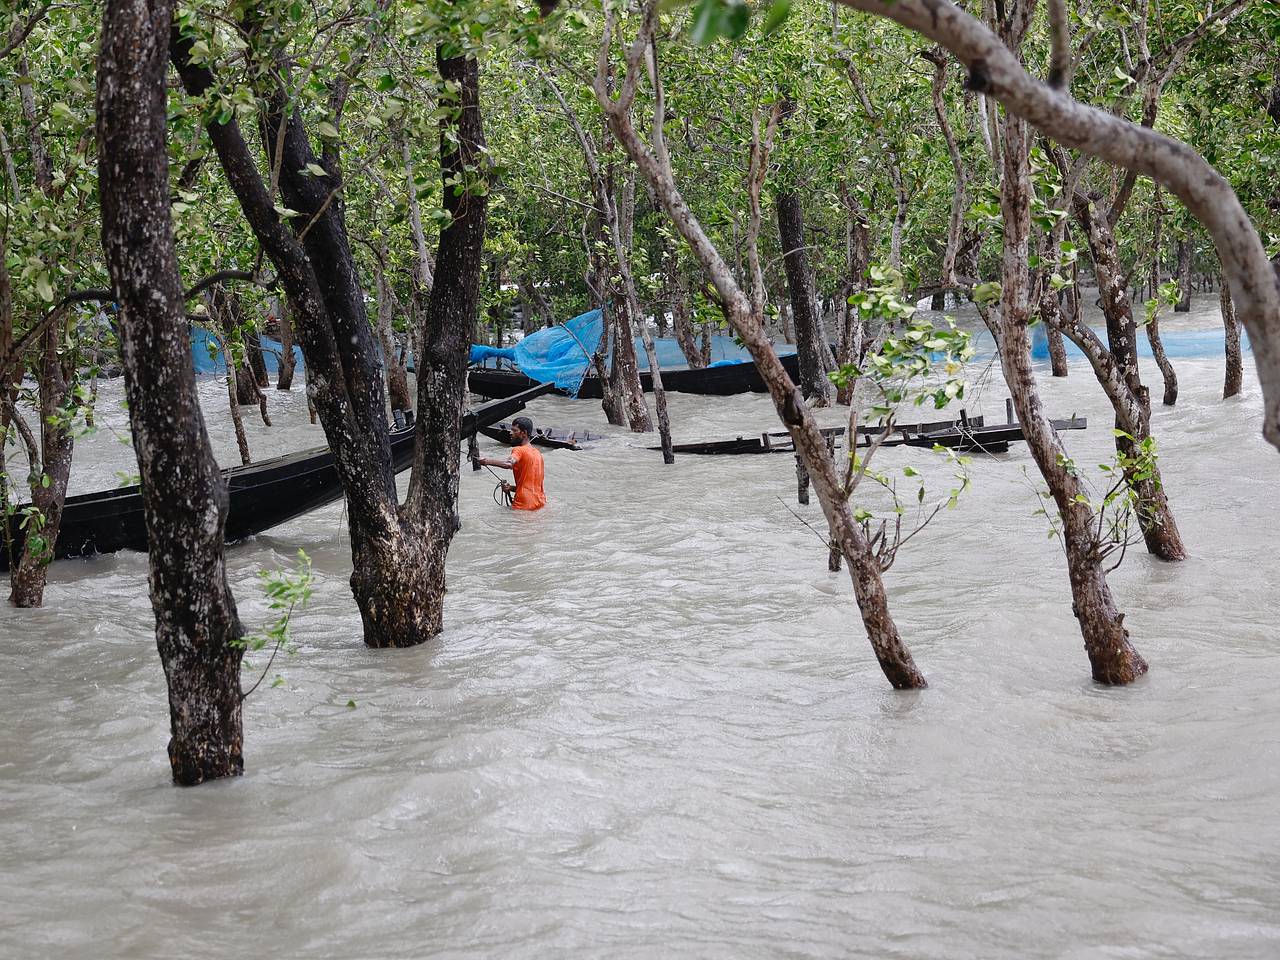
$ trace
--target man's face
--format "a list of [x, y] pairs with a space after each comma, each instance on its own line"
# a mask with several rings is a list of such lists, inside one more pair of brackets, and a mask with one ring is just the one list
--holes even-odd
[[528, 433], [519, 425], [512, 425], [510, 432], [513, 440], [516, 444], [520, 444], [526, 442], [530, 439]]

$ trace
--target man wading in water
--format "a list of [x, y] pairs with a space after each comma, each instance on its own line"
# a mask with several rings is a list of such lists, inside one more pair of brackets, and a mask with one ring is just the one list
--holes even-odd
[[515, 485], [502, 481], [503, 493], [515, 493], [510, 505], [513, 509], [536, 511], [546, 506], [546, 497], [543, 489], [544, 465], [541, 453], [531, 445], [530, 440], [533, 433], [533, 423], [528, 417], [518, 417], [512, 422], [511, 432], [514, 444], [510, 458], [479, 458], [475, 461], [480, 465], [513, 470]]

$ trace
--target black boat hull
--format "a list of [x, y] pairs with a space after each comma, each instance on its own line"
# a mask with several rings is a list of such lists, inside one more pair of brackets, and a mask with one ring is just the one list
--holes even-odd
[[[344, 491], [329, 447], [318, 447], [224, 471], [230, 500], [224, 539], [231, 543], [253, 536], [340, 499]], [[55, 560], [126, 550], [146, 551], [147, 539], [142, 493], [137, 485], [67, 498], [54, 551]], [[550, 385], [535, 385], [534, 389], [469, 410], [463, 420], [463, 436], [502, 420], [523, 409], [526, 402], [551, 391]], [[413, 460], [415, 427], [391, 432], [391, 461], [397, 474], [410, 466]], [[19, 527], [20, 515], [10, 519], [14, 558], [18, 557], [25, 533]], [[0, 571], [9, 569], [9, 553], [0, 543]]]
[[[572, 431], [554, 428], [535, 428], [535, 433], [531, 440], [532, 445], [553, 449], [582, 450], [580, 444], [602, 439], [600, 435], [592, 434], [585, 429]], [[513, 441], [510, 431], [510, 425], [506, 422], [491, 426], [480, 428], [478, 433], [506, 445], [512, 445]]]
[[[663, 369], [662, 374], [664, 389], [671, 392], [725, 396], [753, 392], [761, 393], [768, 391], [753, 361], [698, 369]], [[492, 368], [474, 367], [469, 370], [469, 389], [481, 397], [499, 398], [513, 395], [538, 383], [520, 372]], [[591, 376], [584, 379], [578, 395], [578, 399], [601, 399], [603, 395], [598, 377]], [[781, 357], [784, 367], [793, 380], [799, 377], [798, 356], [793, 354]], [[652, 375], [642, 371], [641, 382], [645, 392], [652, 392]], [[567, 395], [564, 391], [555, 391]]]

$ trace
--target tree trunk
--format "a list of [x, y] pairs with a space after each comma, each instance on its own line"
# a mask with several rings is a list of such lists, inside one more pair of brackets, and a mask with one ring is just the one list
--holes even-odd
[[689, 367], [694, 369], [706, 367], [693, 325], [689, 282], [680, 269], [678, 253], [674, 243], [664, 234], [662, 238], [662, 262], [666, 293], [672, 317], [672, 330]]
[[379, 257], [375, 257], [374, 271], [377, 294], [377, 334], [380, 345], [390, 404], [392, 411], [407, 411], [413, 409], [405, 365], [400, 362], [393, 332], [394, 308], [394, 295]]
[[[1115, 382], [1099, 379], [1117, 414], [1117, 427], [1124, 432], [1115, 438], [1117, 452], [1123, 457], [1133, 459], [1144, 440], [1150, 437], [1150, 403], [1148, 393], [1140, 378], [1136, 343], [1137, 329], [1119, 261], [1118, 251], [1110, 227], [1085, 197], [1077, 195], [1073, 203], [1075, 214], [1084, 229], [1094, 266], [1104, 315], [1106, 319], [1108, 348], [1128, 396], [1117, 395]], [[1170, 561], [1186, 559], [1186, 551], [1163, 489], [1159, 468], [1153, 462], [1148, 475], [1139, 478], [1132, 466], [1125, 471], [1138, 500], [1137, 514], [1148, 551], [1159, 558]], [[1124, 408], [1127, 404], [1137, 407], [1137, 415], [1130, 415]]]
[[104, 251], [120, 313], [120, 335], [129, 412], [140, 473], [149, 545], [150, 590], [159, 652], [168, 685], [172, 737], [168, 749], [174, 782], [185, 786], [241, 773], [243, 769], [240, 672], [242, 631], [223, 562], [223, 538], [228, 501], [225, 483], [214, 459], [198, 402], [172, 228], [166, 143], [167, 95], [165, 78], [172, 11], [171, 0], [108, 0], [104, 14], [97, 89], [98, 163]]
[[[637, 134], [627, 111], [619, 110], [598, 76], [594, 90], [615, 136], [650, 184], [673, 225], [683, 236], [714, 285], [724, 307], [727, 320], [746, 345], [768, 389], [778, 415], [791, 434], [795, 446], [810, 472], [830, 530], [849, 564], [850, 574], [866, 632], [883, 672], [895, 689], [916, 689], [928, 686], [906, 647], [889, 612], [879, 564], [862, 530], [854, 521], [819, 428], [799, 389], [792, 383], [766, 335], [763, 317], [754, 311], [750, 300], [735, 280], [731, 268], [710, 241], [680, 195], [668, 159], [659, 160]], [[654, 7], [647, 8], [646, 30], [653, 28]]]
[[[227, 364], [227, 382], [230, 413], [232, 418], [234, 432], [242, 465], [248, 465], [252, 459], [241, 412], [237, 386], [238, 373], [234, 364]], [[227, 347], [224, 341], [224, 354]]]
[[279, 320], [279, 328], [281, 344], [281, 351], [276, 388], [280, 391], [291, 391], [296, 365], [296, 359], [294, 355], [294, 345], [292, 307], [286, 298], [282, 298]]
[[[849, 183], [841, 182], [840, 190], [846, 213], [846, 252], [845, 283], [839, 294], [838, 315], [840, 319], [837, 365], [861, 364], [866, 343], [865, 323], [859, 311], [847, 302], [853, 292], [863, 288], [870, 259], [870, 232], [865, 209], [849, 189]], [[836, 403], [849, 406], [853, 398], [854, 383], [852, 379], [837, 390]]]
[[20, 609], [42, 606], [48, 569], [59, 532], [71, 468], [74, 438], [60, 412], [67, 394], [67, 370], [59, 353], [61, 327], [52, 327], [44, 334], [40, 380], [40, 454], [39, 473], [30, 486], [32, 506], [39, 512], [41, 524], [38, 530], [29, 527], [18, 564], [12, 568], [10, 601]]
[[1190, 311], [1191, 304], [1193, 275], [1192, 270], [1193, 247], [1189, 237], [1178, 241], [1177, 247], [1178, 277], [1182, 294], [1182, 298], [1175, 307], [1175, 312], [1186, 313]]
[[1224, 326], [1225, 360], [1226, 364], [1223, 399], [1227, 399], [1240, 393], [1242, 389], [1242, 363], [1240, 329], [1235, 313], [1228, 283], [1224, 281], [1220, 287], [1219, 296], [1221, 313]]
[[244, 344], [247, 363], [260, 394], [262, 388], [269, 386], [269, 379], [259, 333], [254, 329], [246, 332], [244, 336]]
[[[60, 321], [46, 331], [40, 340], [40, 365], [38, 375], [38, 400], [40, 420], [38, 455], [31, 459], [30, 495], [38, 516], [28, 521], [27, 536], [16, 565], [11, 566], [11, 602], [18, 607], [41, 607], [48, 569], [60, 526], [72, 461], [73, 438], [64, 419], [66, 407], [74, 410], [70, 382], [76, 373], [74, 356], [59, 356], [65, 324]], [[17, 67], [19, 100], [26, 124], [35, 185], [50, 201], [57, 201], [52, 161], [46, 149], [26, 58], [19, 55]], [[12, 350], [12, 297], [7, 269], [3, 278], [4, 328], [0, 345]], [[47, 263], [51, 274], [56, 275], [58, 257], [53, 253]], [[16, 421], [21, 419], [15, 408], [12, 412]], [[7, 392], [9, 382], [0, 385]], [[0, 250], [1, 257], [9, 251]]]
[[1153, 357], [1162, 375], [1164, 386], [1162, 400], [1164, 406], [1172, 406], [1176, 404], [1179, 388], [1176, 372], [1168, 357], [1164, 348], [1159, 329], [1159, 316], [1152, 318], [1146, 325], [1146, 333]]
[[1028, 166], [1025, 122], [1009, 117], [1004, 125], [1001, 197], [1003, 225], [1003, 281], [999, 320], [992, 324], [1004, 375], [1030, 451], [1058, 507], [1073, 599], [1073, 612], [1078, 620], [1095, 681], [1111, 685], [1131, 683], [1147, 671], [1147, 664], [1130, 643], [1122, 615], [1116, 610], [1093, 536], [1095, 516], [1076, 474], [1068, 468], [1068, 456], [1047, 418], [1039, 396], [1030, 354], [1028, 286], [1031, 185]]
[[[799, 194], [791, 189], [777, 191], [776, 200], [776, 214], [795, 332], [800, 371], [800, 386], [805, 399], [816, 408], [830, 406], [832, 401], [832, 386], [827, 376], [820, 343], [821, 333], [815, 310], [813, 286], [804, 234], [803, 210]], [[779, 137], [785, 138], [797, 105], [788, 98], [784, 98], [779, 115]]]
[[776, 199], [776, 212], [786, 274], [800, 366], [800, 386], [805, 399], [817, 408], [831, 405], [832, 386], [826, 375], [819, 341], [820, 333], [814, 310], [813, 299], [803, 233], [803, 216], [799, 196], [793, 192], [778, 192]]
[[[431, 577], [428, 563], [417, 564], [418, 532], [400, 522], [386, 411], [386, 396], [376, 343], [365, 307], [364, 292], [349, 245], [343, 196], [330, 185], [343, 182], [339, 158], [331, 146], [317, 159], [297, 105], [290, 100], [282, 83], [287, 63], [259, 64], [261, 140], [268, 152], [267, 165], [278, 169], [282, 206], [297, 213], [287, 230], [235, 119], [220, 124], [213, 118], [204, 126], [249, 224], [273, 265], [294, 310], [307, 368], [308, 397], [314, 403], [346, 495], [353, 562], [352, 589], [364, 622], [366, 644], [373, 647], [408, 646], [429, 640], [438, 631], [439, 611], [430, 608], [431, 596], [421, 587]], [[175, 33], [171, 55], [188, 92], [198, 97], [216, 82], [208, 67], [191, 62], [191, 41]], [[267, 28], [255, 7], [246, 7], [245, 29], [252, 33]], [[331, 123], [339, 127], [342, 100], [330, 103]], [[397, 586], [414, 577], [414, 588]], [[316, 167], [326, 170], [323, 178], [312, 174]]]
[[[442, 87], [458, 89], [458, 110], [442, 118], [440, 148], [444, 206], [451, 218], [440, 234], [417, 377], [418, 407], [413, 468], [406, 500], [397, 517], [397, 535], [375, 549], [357, 552], [351, 581], [366, 625], [366, 637], [379, 638], [381, 646], [406, 646], [442, 630], [448, 548], [461, 523], [457, 505], [462, 416], [469, 349], [475, 333], [488, 203], [478, 61], [464, 56], [445, 56], [446, 46], [439, 45], [436, 58]], [[461, 192], [449, 188], [455, 182], [466, 186]]]
[[[1040, 294], [1039, 311], [1043, 327], [1046, 333], [1051, 367], [1051, 374], [1055, 377], [1066, 377], [1068, 373], [1068, 360], [1061, 330], [1061, 316], [1062, 306], [1059, 293], [1054, 290], [1049, 278], [1050, 271], [1042, 269], [1038, 285]], [[1054, 253], [1052, 236], [1048, 243], [1042, 248], [1042, 258], [1047, 259]], [[1073, 295], [1076, 288], [1072, 287], [1067, 292]]]
[[617, 377], [617, 386], [624, 408], [629, 429], [635, 433], [651, 432], [653, 428], [641, 384], [635, 346], [630, 304], [624, 291], [618, 288], [610, 299], [613, 305], [614, 332], [613, 374]]
[[[1161, 373], [1164, 385], [1163, 403], [1166, 407], [1175, 405], [1178, 394], [1178, 380], [1174, 369], [1166, 354], [1160, 334], [1158, 311], [1147, 324], [1147, 337], [1155, 361]], [[1159, 275], [1159, 252], [1162, 246], [1162, 234], [1164, 210], [1161, 200], [1161, 191], [1158, 185], [1153, 190], [1153, 226], [1151, 248], [1153, 252], [1149, 275], [1150, 297], [1157, 297], [1160, 280]], [[1129, 184], [1131, 177], [1126, 177], [1125, 184]]]

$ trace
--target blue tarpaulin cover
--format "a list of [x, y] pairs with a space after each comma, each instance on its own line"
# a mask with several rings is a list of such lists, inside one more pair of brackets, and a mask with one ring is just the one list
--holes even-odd
[[[191, 349], [194, 369], [198, 375], [217, 374], [226, 374], [226, 366], [220, 339], [201, 327], [193, 326], [190, 330]], [[269, 337], [261, 336], [260, 341], [267, 370], [272, 374], [277, 374], [282, 347], [280, 342]], [[295, 345], [293, 350], [297, 370], [300, 375], [304, 368], [301, 348]]]
[[[561, 325], [540, 330], [527, 336], [511, 348], [498, 348], [472, 344], [470, 359], [474, 364], [493, 358], [510, 361], [525, 375], [538, 382], [553, 382], [560, 389], [576, 395], [590, 365], [589, 353], [597, 350], [603, 329], [601, 311], [594, 310], [578, 316]], [[750, 361], [750, 355], [729, 336], [713, 336], [711, 366], [719, 366]], [[654, 339], [659, 366], [665, 368], [687, 367], [687, 360], [677, 341], [670, 339]], [[638, 364], [641, 371], [649, 369], [642, 338], [636, 336], [635, 343]]]
[[[1224, 332], [1221, 328], [1205, 330], [1174, 330], [1162, 329], [1160, 337], [1167, 356], [1171, 358], [1204, 358], [1222, 356], [1225, 348]], [[1033, 327], [1032, 358], [1038, 360], [1049, 360], [1047, 333], [1042, 322]], [[1150, 358], [1152, 353], [1145, 333], [1140, 331], [1137, 341], [1139, 357]], [[1070, 341], [1064, 338], [1068, 358], [1084, 359], [1083, 353]], [[1241, 330], [1241, 353], [1251, 353], [1247, 334]], [[1095, 328], [1095, 332], [1104, 343], [1108, 340], [1105, 328]]]

